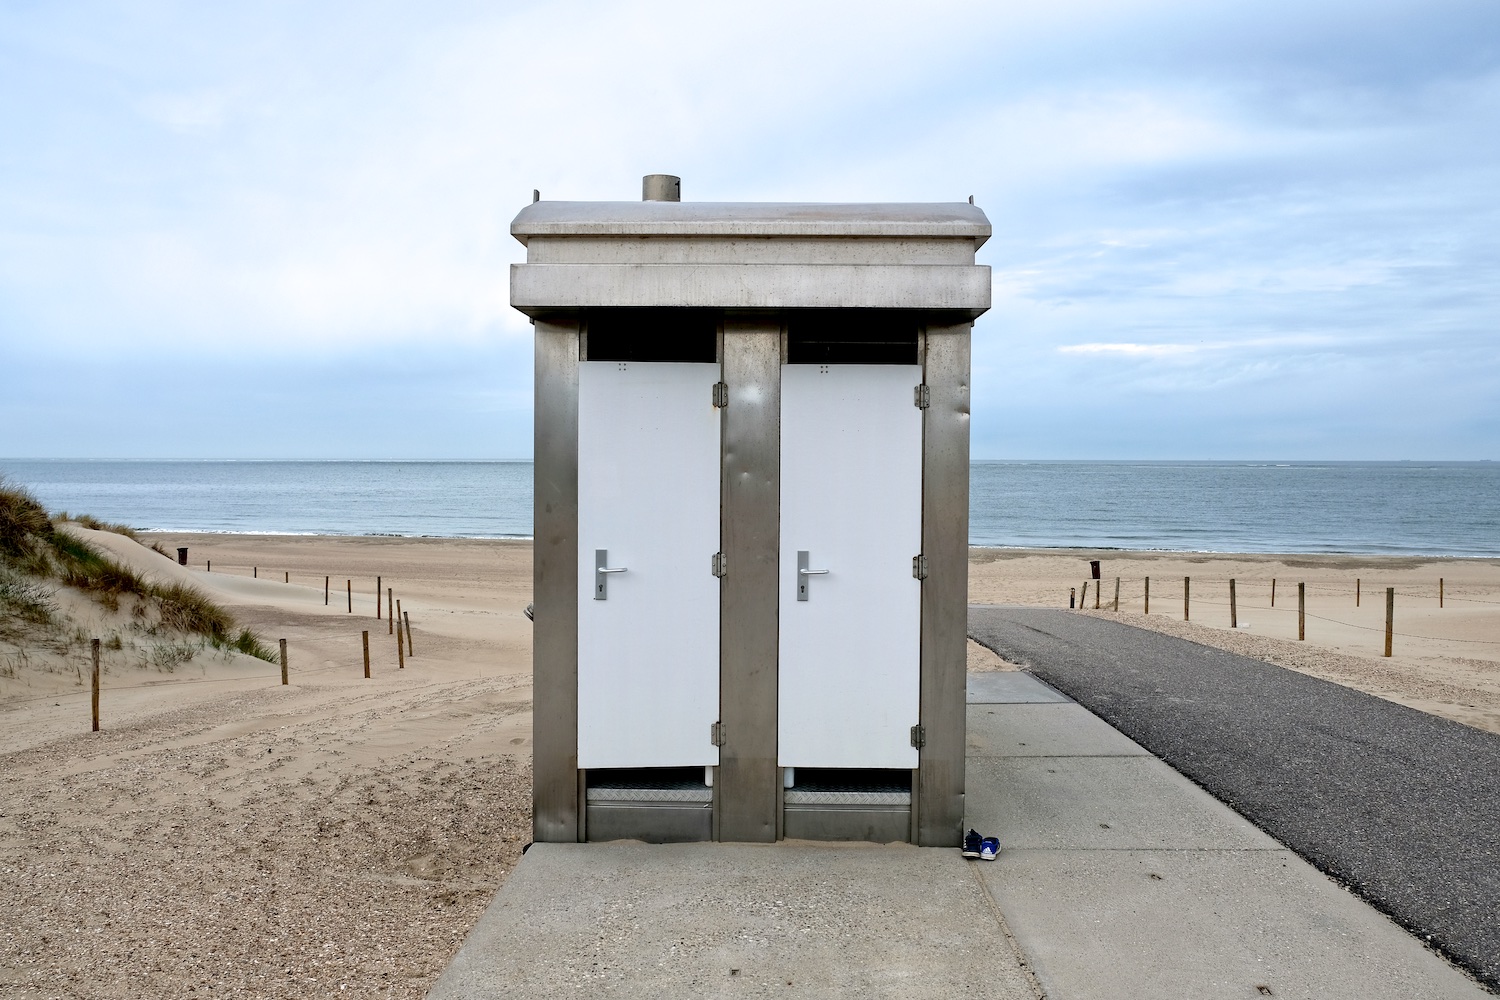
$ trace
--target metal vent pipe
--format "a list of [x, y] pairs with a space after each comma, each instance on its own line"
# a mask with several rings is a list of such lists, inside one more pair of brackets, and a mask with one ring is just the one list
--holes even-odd
[[643, 201], [681, 202], [681, 180], [679, 176], [664, 174], [651, 174], [643, 176]]

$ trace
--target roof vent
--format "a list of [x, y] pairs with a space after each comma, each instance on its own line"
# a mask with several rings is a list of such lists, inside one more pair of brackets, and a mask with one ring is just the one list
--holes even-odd
[[679, 176], [663, 174], [651, 174], [643, 176], [643, 201], [681, 202], [681, 181]]

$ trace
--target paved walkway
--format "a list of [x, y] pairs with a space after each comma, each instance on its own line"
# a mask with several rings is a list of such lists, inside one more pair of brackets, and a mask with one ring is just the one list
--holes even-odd
[[1065, 691], [1284, 844], [1465, 966], [1494, 989], [1500, 989], [1500, 737], [1264, 662], [1091, 616], [1031, 608], [970, 608], [970, 630], [976, 639]]
[[794, 844], [762, 845], [537, 845], [526, 855], [429, 996], [437, 1000], [488, 997], [990, 997], [998, 1000], [1262, 997], [1481, 998], [1484, 991], [1420, 943], [1079, 705], [1025, 673], [970, 675], [968, 798], [971, 824], [1006, 844], [998, 862], [964, 861], [956, 851], [890, 846]]

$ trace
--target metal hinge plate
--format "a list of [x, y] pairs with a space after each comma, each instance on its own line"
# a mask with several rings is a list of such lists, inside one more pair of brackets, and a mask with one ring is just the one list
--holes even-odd
[[727, 575], [727, 559], [723, 552], [718, 552], [713, 554], [711, 562], [711, 572], [714, 577], [721, 578]]
[[928, 569], [927, 556], [919, 554], [912, 558], [912, 573], [913, 577], [919, 580], [925, 580], [928, 576]]
[[711, 731], [710, 738], [711, 744], [717, 747], [721, 747], [725, 745], [724, 730], [723, 723], [716, 721], [711, 726]]
[[727, 407], [729, 401], [728, 396], [728, 388], [726, 383], [721, 381], [714, 384], [713, 389], [713, 406], [716, 408], [722, 408]]
[[921, 384], [914, 387], [914, 405], [919, 409], [925, 409], [930, 407], [930, 389], [928, 385]]
[[919, 749], [925, 747], [925, 727], [919, 724], [911, 727], [910, 734], [910, 740], [912, 747]]

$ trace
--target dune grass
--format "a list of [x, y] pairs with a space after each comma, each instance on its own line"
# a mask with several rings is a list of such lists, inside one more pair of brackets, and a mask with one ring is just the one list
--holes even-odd
[[110, 611], [118, 610], [120, 597], [133, 596], [156, 612], [152, 632], [160, 630], [204, 637], [217, 649], [236, 651], [272, 662], [277, 659], [252, 631], [238, 627], [232, 615], [195, 588], [182, 583], [154, 584], [84, 541], [55, 527], [65, 520], [99, 530], [110, 530], [139, 541], [135, 532], [127, 526], [102, 522], [89, 516], [52, 518], [28, 491], [0, 480], [0, 611], [13, 622], [42, 626], [51, 623], [56, 610], [44, 585], [48, 579], [89, 594]]

